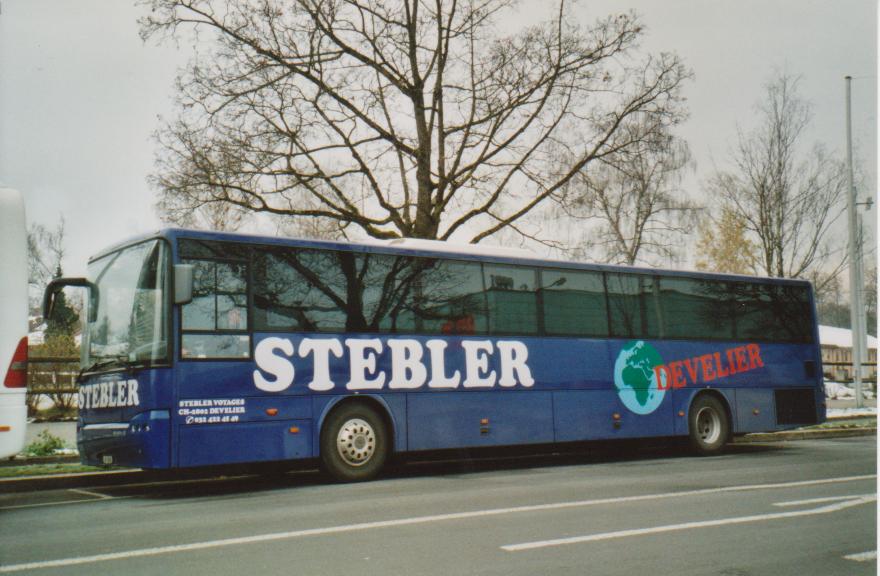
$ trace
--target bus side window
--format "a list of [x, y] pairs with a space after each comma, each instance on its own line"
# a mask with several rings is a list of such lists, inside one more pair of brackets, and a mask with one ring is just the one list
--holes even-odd
[[736, 332], [736, 338], [788, 342], [812, 343], [811, 321], [812, 313], [810, 306], [808, 289], [803, 287], [766, 284], [757, 284], [737, 283], [734, 297], [738, 313]]
[[542, 273], [542, 303], [545, 332], [550, 335], [567, 335], [601, 337], [608, 337], [608, 317], [602, 273], [571, 270], [544, 269]]
[[419, 265], [420, 271], [417, 285], [413, 291], [412, 307], [418, 332], [432, 334], [463, 335], [485, 334], [487, 330], [487, 318], [486, 301], [481, 274], [481, 264], [474, 262], [447, 260], [421, 260]]
[[[247, 332], [248, 322], [246, 267], [243, 263], [206, 260], [184, 260], [194, 266], [193, 300], [182, 307], [182, 345], [181, 356], [185, 358], [240, 358], [249, 356], [250, 342]], [[230, 332], [239, 332], [244, 334], [227, 334]]]
[[612, 337], [654, 338], [663, 337], [663, 319], [660, 298], [659, 277], [639, 274], [623, 274], [608, 273], [606, 277]]
[[663, 277], [660, 284], [662, 297], [663, 313], [666, 320], [665, 335], [671, 338], [698, 339], [732, 339], [736, 319], [729, 286], [729, 282], [710, 280], [683, 278]]
[[536, 270], [530, 267], [484, 264], [483, 268], [490, 324], [489, 329], [491, 334], [514, 334], [533, 335], [538, 333], [537, 310]]

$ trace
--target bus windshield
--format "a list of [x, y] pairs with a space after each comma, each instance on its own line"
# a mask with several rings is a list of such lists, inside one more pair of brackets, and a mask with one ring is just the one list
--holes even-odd
[[168, 316], [166, 292], [167, 280], [167, 250], [164, 242], [155, 240], [135, 245], [93, 261], [88, 268], [88, 278], [97, 288], [97, 310], [86, 331], [88, 342], [85, 347], [84, 366], [111, 365], [118, 361], [122, 363], [134, 362], [147, 364], [167, 360]]

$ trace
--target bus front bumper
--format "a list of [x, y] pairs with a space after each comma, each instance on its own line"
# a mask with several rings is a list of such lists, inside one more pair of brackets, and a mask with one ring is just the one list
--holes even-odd
[[99, 466], [114, 466], [150, 469], [165, 469], [170, 467], [170, 420], [168, 410], [155, 410], [139, 414], [127, 422], [87, 424], [79, 424], [77, 431], [77, 441], [81, 462], [86, 465]]

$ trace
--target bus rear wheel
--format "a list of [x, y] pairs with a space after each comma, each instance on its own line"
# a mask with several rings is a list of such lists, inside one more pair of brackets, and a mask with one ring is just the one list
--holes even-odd
[[381, 417], [371, 407], [361, 404], [345, 404], [331, 411], [324, 424], [321, 435], [321, 460], [324, 470], [337, 481], [348, 482], [364, 481], [375, 477], [383, 467], [388, 453], [388, 437], [386, 427]]
[[696, 398], [692, 404], [689, 413], [689, 431], [691, 447], [700, 455], [709, 455], [718, 453], [724, 446], [730, 434], [730, 425], [726, 410], [720, 401], [713, 396], [704, 394]]

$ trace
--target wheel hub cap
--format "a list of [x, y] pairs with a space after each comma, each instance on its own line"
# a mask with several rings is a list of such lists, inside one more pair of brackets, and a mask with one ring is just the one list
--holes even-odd
[[697, 429], [701, 440], [707, 444], [712, 444], [717, 441], [721, 433], [721, 425], [719, 416], [712, 410], [708, 408], [702, 408], [697, 415]]
[[359, 466], [366, 464], [372, 457], [375, 452], [376, 447], [375, 432], [369, 423], [362, 419], [356, 418], [348, 421], [341, 427], [337, 437], [337, 449], [339, 454], [348, 465]]

